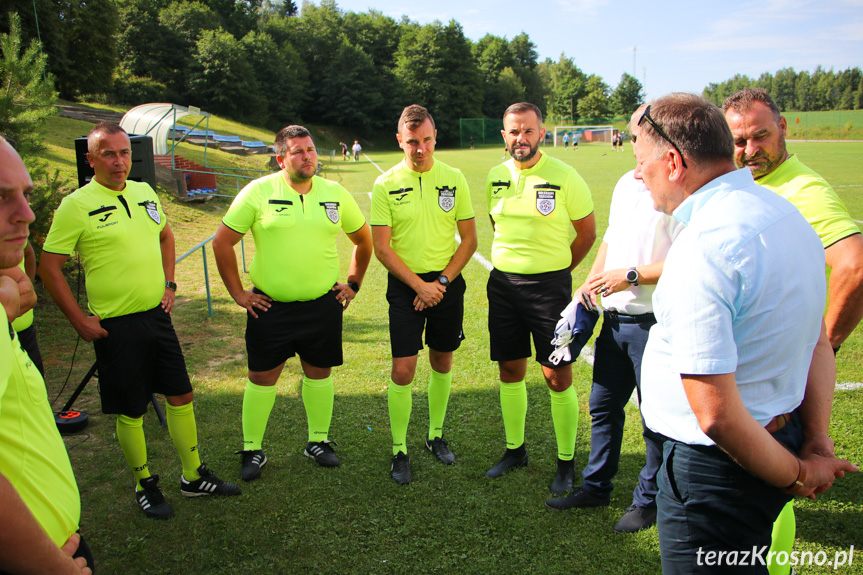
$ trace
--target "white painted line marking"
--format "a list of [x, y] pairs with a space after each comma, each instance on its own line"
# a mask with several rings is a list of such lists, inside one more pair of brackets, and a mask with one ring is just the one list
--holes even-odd
[[385, 172], [379, 166], [364, 153], [363, 152], [363, 157], [365, 158], [373, 165], [383, 174]]
[[857, 382], [846, 382], [844, 383], [836, 383], [836, 390], [852, 391], [851, 390], [863, 389], [863, 383]]

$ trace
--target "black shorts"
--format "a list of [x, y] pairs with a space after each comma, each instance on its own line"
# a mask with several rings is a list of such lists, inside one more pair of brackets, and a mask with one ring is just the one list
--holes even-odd
[[[394, 358], [415, 356], [423, 347], [422, 336], [424, 328], [426, 336], [425, 344], [430, 348], [440, 352], [451, 352], [457, 349], [465, 338], [463, 331], [464, 299], [466, 284], [461, 274], [454, 278], [447, 287], [443, 299], [435, 306], [420, 311], [414, 310], [415, 291], [389, 273], [386, 297], [389, 304], [389, 328], [392, 354]], [[425, 281], [431, 281], [440, 276], [440, 272], [430, 272], [417, 275]]]
[[548, 359], [554, 348], [550, 343], [554, 336], [554, 330], [560, 318], [560, 312], [571, 302], [572, 282], [570, 271], [565, 270], [536, 274], [512, 274], [493, 269], [490, 274], [487, 286], [489, 305], [489, 325], [491, 356], [492, 361], [509, 361], [529, 357], [531, 353], [530, 338], [532, 334], [536, 351], [536, 361], [547, 367], [559, 367], [573, 362], [562, 362], [556, 366]]
[[[337, 292], [329, 291], [315, 300], [286, 302], [272, 301], [272, 306], [265, 312], [258, 312], [258, 319], [247, 313], [247, 325], [245, 334], [249, 371], [258, 372], [271, 370], [281, 365], [288, 359], [298, 354], [303, 361], [315, 367], [324, 368], [343, 365], [342, 338], [343, 306], [336, 298]], [[255, 293], [264, 293], [255, 288]]]
[[158, 306], [150, 310], [101, 320], [100, 324], [110, 335], [93, 342], [96, 355], [102, 411], [107, 414], [121, 414], [130, 417], [139, 417], [145, 414], [153, 392], [168, 396], [177, 396], [190, 393], [192, 389], [182, 351], [169, 314]]

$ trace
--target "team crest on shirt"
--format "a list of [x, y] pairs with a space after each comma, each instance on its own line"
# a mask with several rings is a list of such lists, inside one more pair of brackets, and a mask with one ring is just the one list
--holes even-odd
[[455, 201], [455, 196], [456, 188], [451, 189], [447, 186], [437, 188], [439, 195], [439, 205], [446, 213], [453, 209]]
[[553, 190], [536, 190], [536, 209], [545, 217], [554, 211], [556, 199], [555, 201], [556, 192]]
[[339, 221], [339, 202], [321, 202], [320, 204], [325, 210], [325, 212], [328, 218], [333, 224], [337, 224]]
[[156, 224], [161, 224], [161, 219], [160, 215], [158, 211], [157, 204], [153, 201], [146, 201], [138, 204], [143, 207], [144, 207], [147, 213]]

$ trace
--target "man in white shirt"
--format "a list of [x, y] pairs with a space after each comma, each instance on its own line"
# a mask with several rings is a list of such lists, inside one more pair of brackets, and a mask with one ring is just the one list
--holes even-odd
[[[576, 302], [586, 294], [595, 305], [597, 296], [601, 296], [604, 312], [602, 329], [596, 341], [592, 388], [589, 402], [591, 417], [591, 450], [588, 464], [582, 472], [583, 484], [570, 495], [548, 501], [546, 506], [556, 509], [608, 506], [613, 486], [612, 481], [618, 470], [625, 417], [625, 407], [636, 388], [641, 399], [641, 362], [650, 329], [655, 322], [651, 298], [673, 239], [682, 228], [682, 224], [654, 209], [650, 192], [631, 170], [618, 181], [612, 196], [608, 227], [587, 280], [575, 293]], [[646, 453], [646, 462], [640, 473], [632, 504], [614, 527], [615, 532], [635, 532], [653, 525], [656, 520], [656, 475], [661, 464], [662, 440], [642, 424]], [[633, 128], [643, 110], [643, 105], [633, 114]]]

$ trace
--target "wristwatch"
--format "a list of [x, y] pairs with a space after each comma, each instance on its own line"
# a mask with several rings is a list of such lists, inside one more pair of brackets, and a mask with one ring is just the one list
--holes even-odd
[[450, 283], [450, 281], [448, 277], [444, 275], [440, 275], [437, 279], [437, 280], [441, 285], [446, 286]]
[[347, 284], [356, 294], [360, 289], [360, 284], [356, 282], [348, 281]]
[[639, 286], [638, 281], [640, 277], [638, 272], [635, 267], [631, 267], [627, 272], [625, 277], [628, 282], [633, 286]]
[[165, 287], [175, 292], [176, 292], [177, 286], [176, 282], [170, 281], [166, 281], [165, 283]]

